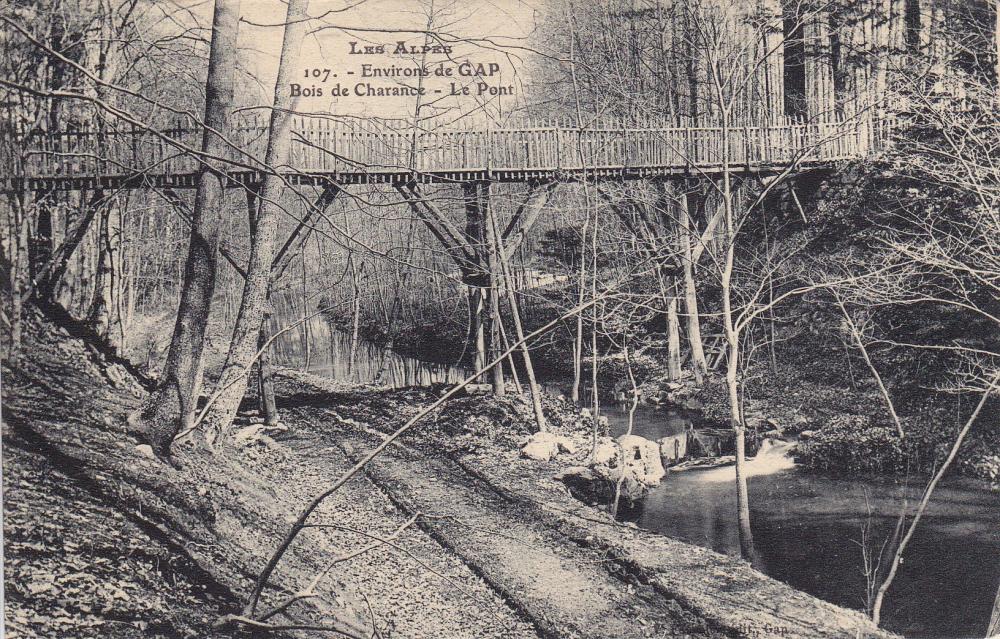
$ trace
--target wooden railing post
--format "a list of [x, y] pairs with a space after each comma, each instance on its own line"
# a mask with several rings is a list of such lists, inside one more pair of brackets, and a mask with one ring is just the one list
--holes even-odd
[[692, 144], [692, 128], [687, 126], [684, 130], [684, 157], [687, 171], [692, 168], [692, 164], [696, 162], [695, 150]]
[[554, 128], [555, 138], [555, 166], [558, 170], [562, 168], [562, 158], [561, 129], [558, 125]]
[[743, 141], [744, 163], [748, 170], [751, 165], [751, 154], [749, 138], [749, 128], [745, 125], [742, 130], [743, 137]]

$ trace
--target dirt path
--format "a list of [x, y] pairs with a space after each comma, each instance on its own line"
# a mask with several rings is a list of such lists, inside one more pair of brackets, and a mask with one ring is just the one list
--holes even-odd
[[[525, 402], [470, 397], [454, 400], [378, 456], [367, 468], [368, 477], [401, 509], [409, 514], [424, 513], [423, 528], [444, 546], [451, 549], [514, 607], [533, 620], [540, 634], [563, 637], [706, 637], [832, 639], [887, 638], [895, 635], [876, 629], [864, 615], [820, 600], [761, 573], [742, 560], [623, 524], [573, 498], [553, 476], [568, 464], [581, 463], [583, 452], [543, 464], [518, 455], [519, 442], [531, 429], [530, 405]], [[285, 398], [280, 409], [294, 431], [306, 432], [357, 459], [383, 441], [386, 434], [436, 397], [428, 390], [381, 391], [357, 388], [344, 391], [317, 377], [283, 372], [281, 382]], [[578, 443], [590, 435], [560, 401], [551, 400], [546, 407], [551, 426]]]
[[[526, 613], [545, 636], [607, 638], [716, 636], [648, 587], [623, 581], [612, 574], [615, 565], [597, 551], [589, 550], [569, 541], [539, 522], [446, 458], [428, 455], [399, 445], [385, 452], [367, 468], [368, 475], [405, 511], [424, 514], [423, 528], [475, 569], [515, 607]], [[300, 419], [307, 419], [350, 455], [371, 448], [381, 435], [362, 426], [341, 419], [333, 410], [312, 408], [294, 409]]]

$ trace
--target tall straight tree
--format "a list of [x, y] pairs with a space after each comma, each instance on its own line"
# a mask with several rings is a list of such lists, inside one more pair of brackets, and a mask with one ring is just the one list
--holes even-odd
[[[228, 428], [246, 391], [249, 372], [257, 350], [258, 338], [268, 300], [268, 293], [284, 184], [283, 177], [271, 171], [265, 175], [257, 202], [255, 229], [241, 302], [231, 342], [219, 381], [215, 401], [206, 414], [206, 426], [211, 434]], [[269, 135], [265, 162], [274, 171], [287, 164], [291, 140], [292, 113], [297, 99], [291, 95], [289, 87], [292, 83], [307, 25], [308, 0], [289, 0], [269, 126]]]
[[174, 437], [191, 422], [202, 382], [202, 357], [210, 309], [215, 286], [225, 198], [225, 165], [217, 159], [228, 156], [228, 135], [233, 99], [241, 0], [215, 0], [205, 102], [204, 130], [201, 144], [202, 162], [199, 169], [188, 251], [186, 259], [180, 304], [165, 367], [157, 387], [142, 407], [129, 418], [130, 431], [151, 445], [158, 455], [167, 456]]
[[692, 243], [699, 238], [693, 236], [697, 229], [694, 229], [694, 221], [691, 217], [690, 200], [692, 196], [688, 193], [682, 193], [679, 197], [679, 204], [681, 209], [678, 213], [679, 228], [678, 237], [683, 271], [687, 337], [690, 349], [692, 368], [699, 383], [707, 375], [708, 369], [706, 358], [704, 351], [700, 325], [700, 318], [694, 270]]

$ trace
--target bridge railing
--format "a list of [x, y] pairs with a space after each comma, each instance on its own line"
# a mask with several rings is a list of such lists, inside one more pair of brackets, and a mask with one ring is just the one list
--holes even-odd
[[[339, 122], [321, 118], [295, 118], [289, 164], [279, 169], [291, 173], [453, 173], [467, 171], [522, 171], [648, 169], [675, 171], [718, 168], [725, 158], [733, 168], [783, 165], [793, 161], [830, 161], [860, 157], [874, 149], [879, 140], [869, 122], [862, 120], [833, 121], [730, 128], [727, 135], [721, 127], [657, 127], [637, 128], [606, 126], [578, 129], [561, 126], [523, 127], [506, 129], [410, 131], [365, 120]], [[33, 132], [24, 135], [0, 152], [8, 176], [46, 178], [135, 174], [170, 175], [190, 174], [197, 170], [201, 132], [199, 128], [178, 126], [153, 132], [135, 127], [124, 130]], [[264, 125], [242, 122], [233, 131], [232, 170], [263, 169], [267, 133]]]

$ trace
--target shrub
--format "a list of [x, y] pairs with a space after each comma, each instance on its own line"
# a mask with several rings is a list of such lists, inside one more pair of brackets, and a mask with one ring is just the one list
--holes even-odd
[[893, 427], [872, 424], [867, 417], [858, 415], [838, 415], [833, 418], [812, 438], [799, 446], [799, 454], [805, 464], [813, 468], [838, 474], [875, 472], [880, 473], [904, 472], [911, 458], [911, 446], [900, 439]]

